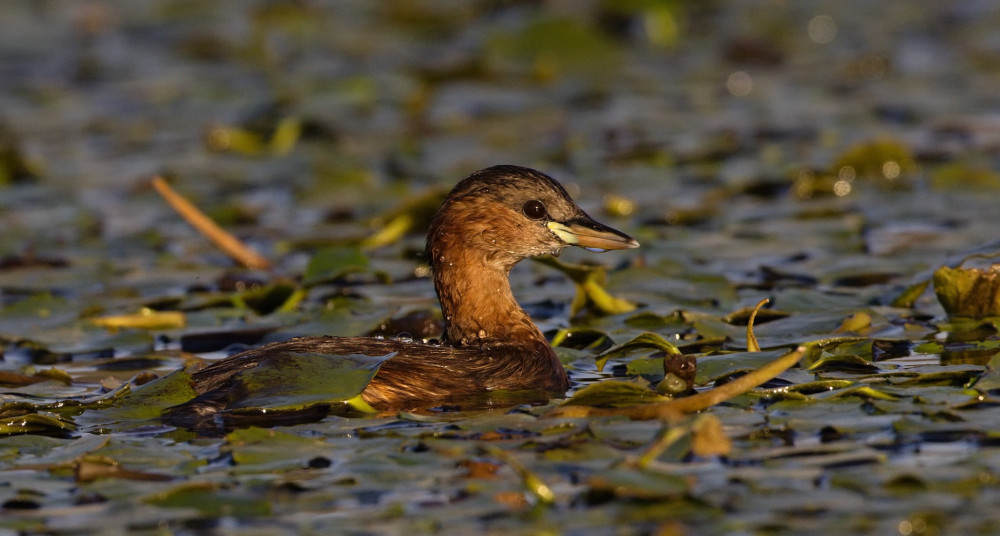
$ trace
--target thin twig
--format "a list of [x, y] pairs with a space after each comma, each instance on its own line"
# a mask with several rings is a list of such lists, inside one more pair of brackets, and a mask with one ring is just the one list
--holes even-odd
[[743, 393], [768, 381], [797, 363], [804, 356], [807, 346], [800, 346], [794, 350], [754, 371], [713, 389], [690, 396], [657, 403], [653, 403], [621, 408], [603, 408], [583, 406], [559, 406], [543, 415], [547, 417], [565, 417], [569, 418], [593, 416], [626, 416], [634, 420], [646, 420], [657, 419], [667, 421], [677, 420], [685, 415], [706, 409]]
[[180, 194], [170, 187], [162, 177], [157, 176], [152, 179], [153, 187], [179, 215], [226, 254], [247, 268], [266, 270], [271, 269], [271, 264], [268, 260], [251, 249], [237, 238], [223, 229], [208, 216]]

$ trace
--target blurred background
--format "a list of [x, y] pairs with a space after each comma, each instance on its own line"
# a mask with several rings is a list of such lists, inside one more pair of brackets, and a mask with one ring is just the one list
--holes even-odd
[[[860, 270], [909, 276], [994, 236], [1000, 147], [1000, 36], [1000, 11], [988, 0], [935, 3], [802, 1], [391, 1], [203, 2], [184, 0], [125, 2], [36, 0], [0, 4], [0, 253], [9, 267], [91, 267], [90, 278], [137, 273], [129, 269], [227, 267], [231, 264], [173, 213], [148, 187], [149, 177], [162, 173], [182, 192], [288, 272], [300, 273], [317, 247], [360, 243], [395, 276], [417, 275], [427, 217], [450, 186], [473, 170], [501, 162], [535, 167], [560, 179], [589, 212], [639, 237], [645, 262], [714, 274], [736, 283], [768, 281], [761, 265], [786, 265], [822, 280]], [[44, 287], [84, 296], [81, 286], [46, 280], [36, 272], [8, 274], [5, 302]], [[376, 236], [399, 213], [413, 214], [390, 236]]]
[[936, 3], [890, 2], [561, 1], [205, 2], [178, 0], [131, 2], [24, 0], [0, 5], [0, 187], [4, 188], [2, 252], [11, 253], [96, 232], [107, 241], [127, 237], [162, 220], [162, 210], [134, 201], [150, 174], [166, 173], [185, 191], [213, 205], [231, 205], [233, 216], [281, 233], [332, 216], [367, 215], [429, 186], [447, 187], [474, 169], [501, 162], [534, 166], [575, 185], [574, 195], [594, 201], [613, 188], [647, 219], [684, 219], [684, 207], [700, 206], [705, 189], [721, 185], [790, 192], [801, 198], [833, 186], [801, 180], [830, 170], [839, 155], [859, 141], [889, 140], [897, 166], [888, 174], [930, 176], [932, 170], [909, 168], [914, 160], [935, 163], [960, 159], [993, 185], [1000, 131], [997, 84], [1000, 73], [999, 11], [988, 0]]

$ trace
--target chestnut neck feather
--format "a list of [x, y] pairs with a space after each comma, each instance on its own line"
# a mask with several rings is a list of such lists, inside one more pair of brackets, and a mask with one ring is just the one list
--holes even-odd
[[504, 238], [517, 237], [515, 228], [509, 234], [502, 231], [512, 218], [502, 210], [482, 211], [467, 203], [449, 201], [433, 220], [428, 237], [428, 252], [433, 270], [435, 287], [440, 301], [445, 323], [444, 339], [453, 344], [487, 346], [498, 344], [532, 344], [545, 339], [526, 312], [519, 306], [512, 293], [508, 277], [510, 269], [523, 258], [503, 247]]

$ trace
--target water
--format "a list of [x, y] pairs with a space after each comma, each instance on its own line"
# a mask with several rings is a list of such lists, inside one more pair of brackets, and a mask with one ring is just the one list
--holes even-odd
[[[421, 255], [428, 215], [419, 202], [400, 241], [322, 259], [351, 259], [351, 266], [322, 266], [316, 251], [356, 246], [387, 225], [407, 202], [447, 188], [478, 167], [504, 162], [534, 166], [560, 179], [589, 214], [638, 238], [642, 248], [598, 256], [570, 248], [560, 259], [605, 265], [607, 292], [638, 304], [636, 312], [601, 317], [591, 308], [547, 307], [543, 328], [591, 330], [588, 339], [620, 344], [648, 330], [659, 333], [700, 358], [704, 389], [747, 366], [745, 328], [725, 319], [767, 296], [778, 312], [755, 331], [764, 348], [781, 348], [815, 339], [844, 338], [817, 357], [870, 360], [874, 341], [889, 340], [914, 348], [908, 355], [872, 363], [874, 372], [788, 370], [784, 397], [764, 400], [752, 393], [711, 409], [733, 446], [730, 455], [700, 461], [688, 451], [694, 431], [643, 469], [635, 465], [662, 424], [613, 418], [543, 419], [544, 406], [326, 419], [265, 429], [239, 427], [226, 437], [207, 438], [143, 421], [132, 429], [93, 436], [80, 415], [81, 430], [0, 438], [2, 529], [57, 533], [141, 531], [153, 523], [181, 533], [214, 525], [267, 532], [590, 532], [613, 526], [626, 533], [828, 533], [831, 525], [874, 535], [916, 530], [989, 535], [996, 525], [991, 468], [998, 466], [992, 393], [970, 393], [962, 380], [983, 372], [997, 350], [993, 321], [967, 326], [949, 320], [930, 289], [908, 306], [891, 305], [906, 287], [996, 238], [1000, 162], [994, 68], [999, 10], [985, 2], [774, 3], [650, 4], [635, 8], [519, 4], [318, 2], [270, 7], [239, 2], [106, 4], [57, 2], [0, 5], [0, 297], [0, 370], [31, 377], [52, 367], [72, 374], [73, 386], [51, 378], [24, 387], [4, 386], [4, 412], [15, 397], [34, 401], [96, 394], [102, 380], [127, 381], [133, 372], [92, 367], [97, 355], [169, 357], [176, 367], [222, 358], [223, 352], [190, 354], [171, 342], [197, 333], [246, 333], [258, 328], [265, 339], [317, 334], [360, 335], [414, 310], [434, 314], [434, 296]], [[273, 273], [250, 273], [261, 294], [224, 285], [242, 270], [186, 225], [148, 188], [148, 178], [159, 173], [278, 266]], [[579, 385], [618, 379], [655, 381], [656, 355], [641, 349], [594, 371], [595, 347], [558, 349]], [[522, 302], [569, 304], [577, 290], [571, 281], [541, 264], [523, 263], [512, 271], [512, 287]], [[87, 321], [95, 316], [133, 313], [144, 308], [185, 312], [184, 327], [109, 331]], [[282, 308], [280, 289], [300, 289], [301, 275], [338, 273]], [[107, 460], [104, 478], [77, 482], [70, 467]], [[556, 491], [554, 507], [532, 507], [535, 478]], [[846, 379], [851, 385], [793, 396], [797, 384]], [[210, 131], [244, 141], [224, 147], [205, 142]], [[870, 315], [868, 324], [840, 330], [858, 312]], [[335, 462], [327, 468], [309, 465], [318, 456]], [[687, 478], [683, 494], [673, 487], [678, 474]]]

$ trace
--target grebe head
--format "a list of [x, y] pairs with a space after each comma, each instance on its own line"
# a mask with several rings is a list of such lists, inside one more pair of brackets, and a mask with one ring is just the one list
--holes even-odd
[[574, 203], [564, 188], [552, 178], [535, 170], [518, 166], [500, 165], [477, 171], [456, 185], [434, 218], [428, 236], [428, 248], [432, 263], [437, 267], [458, 261], [461, 255], [457, 250], [483, 253], [486, 262], [508, 269], [521, 259], [544, 254], [554, 254], [571, 245], [598, 251], [639, 247], [638, 242], [621, 232], [595, 221]]

